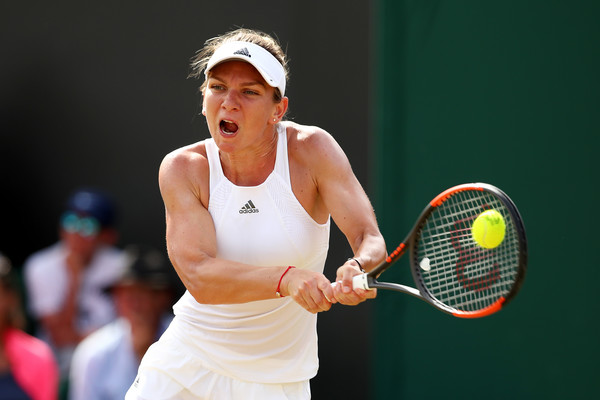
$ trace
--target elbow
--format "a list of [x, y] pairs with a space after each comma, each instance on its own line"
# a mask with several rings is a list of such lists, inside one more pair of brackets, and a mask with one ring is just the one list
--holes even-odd
[[212, 288], [210, 274], [209, 257], [204, 254], [202, 258], [195, 257], [193, 261], [185, 256], [179, 257], [171, 257], [171, 261], [177, 273], [186, 289], [194, 298], [200, 304], [214, 304], [214, 294]]
[[214, 285], [211, 285], [207, 278], [202, 276], [203, 275], [197, 273], [192, 276], [188, 275], [183, 276], [182, 281], [186, 289], [199, 304], [217, 304], [216, 298], [216, 294], [214, 292]]
[[200, 304], [220, 304], [216, 299], [216, 295], [212, 289], [211, 285], [208, 283], [201, 283], [195, 282], [186, 287], [194, 299]]

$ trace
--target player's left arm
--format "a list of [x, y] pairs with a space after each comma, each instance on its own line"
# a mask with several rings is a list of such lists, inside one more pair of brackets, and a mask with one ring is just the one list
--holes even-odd
[[371, 202], [354, 173], [346, 155], [333, 137], [326, 132], [320, 130], [313, 138], [315, 151], [313, 161], [319, 174], [314, 174], [319, 195], [330, 213], [334, 221], [346, 237], [353, 251], [352, 257], [359, 261], [348, 260], [337, 270], [335, 294], [336, 300], [342, 304], [355, 305], [365, 300], [376, 296], [376, 291], [352, 290], [352, 277], [361, 273], [360, 266], [367, 271], [373, 268], [386, 257], [386, 248], [384, 239], [379, 229]]

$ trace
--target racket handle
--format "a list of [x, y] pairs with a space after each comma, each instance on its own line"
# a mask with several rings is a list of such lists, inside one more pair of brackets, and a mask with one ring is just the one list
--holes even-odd
[[368, 283], [368, 274], [366, 273], [362, 273], [364, 274], [354, 276], [353, 279], [353, 289], [358, 289], [356, 288], [367, 290], [371, 290]]
[[[369, 274], [365, 273], [363, 274], [357, 275], [353, 277], [353, 289], [358, 289], [356, 288], [367, 290], [373, 290], [369, 287], [368, 282], [368, 275]], [[331, 283], [332, 289], [336, 287], [338, 282], [333, 282]]]

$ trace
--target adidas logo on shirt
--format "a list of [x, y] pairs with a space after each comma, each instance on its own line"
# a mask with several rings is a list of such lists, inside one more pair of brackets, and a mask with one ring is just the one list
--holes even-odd
[[258, 213], [259, 211], [259, 209], [255, 207], [255, 206], [251, 200], [247, 200], [249, 201], [239, 210], [240, 215], [241, 214]]

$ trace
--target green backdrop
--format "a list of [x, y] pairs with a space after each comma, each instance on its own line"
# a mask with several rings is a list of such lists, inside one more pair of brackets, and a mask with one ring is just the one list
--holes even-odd
[[[488, 399], [560, 399], [589, 398], [600, 393], [600, 302], [597, 288], [600, 276], [597, 208], [599, 171], [596, 160], [600, 146], [600, 1], [479, 1], [379, 0], [374, 17], [375, 68], [374, 105], [373, 188], [378, 218], [390, 250], [402, 239], [427, 201], [448, 186], [471, 181], [489, 182], [503, 189], [517, 204], [525, 221], [529, 242], [529, 267], [522, 291], [509, 306], [498, 314], [479, 320], [456, 320], [408, 296], [380, 292], [374, 307], [372, 394], [377, 399], [435, 399], [439, 398]], [[390, 279], [412, 282], [405, 261], [385, 274]]]

